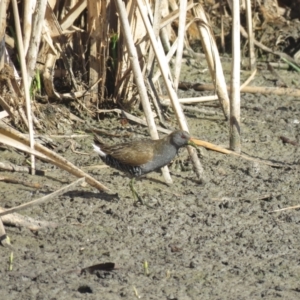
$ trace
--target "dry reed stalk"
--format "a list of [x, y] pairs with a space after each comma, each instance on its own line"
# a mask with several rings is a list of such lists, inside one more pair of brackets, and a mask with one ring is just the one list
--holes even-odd
[[[116, 13], [116, 8], [109, 3], [112, 1], [106, 0], [101, 0], [101, 27], [99, 51], [100, 68], [99, 81], [100, 79], [99, 85], [99, 89], [97, 107], [99, 107], [99, 102], [103, 102], [107, 91], [106, 87], [107, 83], [107, 60], [109, 56], [114, 56], [110, 53], [109, 45], [112, 32], [119, 36], [119, 30], [117, 20], [117, 18], [113, 17]], [[118, 61], [115, 63], [117, 68], [120, 66], [119, 59], [120, 56], [118, 52], [117, 57]], [[118, 68], [115, 72], [115, 76], [114, 80], [116, 81], [119, 70]], [[99, 114], [98, 116], [97, 116], [99, 121]], [[116, 85], [114, 82], [114, 86]]]
[[[153, 25], [152, 24], [154, 34], [157, 40], [159, 39], [160, 26], [161, 14], [162, 7], [163, 1], [159, 0], [156, 0], [155, 3], [154, 16], [152, 16], [151, 8], [149, 7], [149, 3], [146, 1], [148, 12], [148, 14]], [[149, 52], [147, 63], [147, 73], [150, 75], [152, 73], [152, 69], [154, 64], [155, 55], [154, 51], [152, 47], [150, 47]]]
[[[168, 53], [167, 54], [166, 59], [168, 63], [171, 59], [177, 48], [177, 44], [178, 40], [177, 38], [172, 45]], [[161, 73], [160, 69], [158, 69], [152, 79], [153, 83], [155, 83], [159, 78], [161, 74]]]
[[[31, 81], [30, 76], [27, 72], [27, 69], [25, 60], [25, 56], [23, 46], [23, 42], [21, 32], [19, 15], [18, 13], [17, 0], [12, 0], [13, 12], [14, 12], [15, 26], [18, 43], [19, 47], [18, 48], [21, 67], [22, 77], [24, 89], [26, 104], [26, 108], [29, 132], [30, 148], [34, 151], [34, 134], [32, 117], [31, 102], [29, 91], [30, 89], [30, 85]], [[35, 173], [35, 157], [31, 153], [31, 170], [33, 176]], [[28, 53], [34, 53], [29, 51], [28, 51]], [[41, 2], [44, 3], [45, 0]], [[37, 40], [34, 41], [37, 42]]]
[[[131, 106], [136, 98], [135, 96], [136, 92], [133, 72], [128, 72], [129, 75], [125, 76], [128, 70], [131, 71], [131, 63], [128, 51], [124, 45], [124, 41], [121, 35], [120, 42], [118, 43], [119, 49], [118, 57], [119, 59], [119, 67], [118, 71], [117, 85], [121, 87], [115, 89], [115, 96], [118, 102], [127, 106]], [[135, 0], [130, 0], [126, 2], [127, 18], [130, 25], [131, 30], [130, 31], [134, 41], [138, 56], [138, 59], [141, 67], [143, 70], [145, 63], [145, 58], [147, 54], [147, 50], [149, 43], [148, 39], [144, 37], [146, 36], [146, 31], [142, 23], [141, 17], [139, 13], [136, 8], [136, 4]], [[121, 85], [118, 82], [123, 78]], [[118, 29], [120, 32], [120, 26], [118, 23]], [[121, 89], [122, 93], [119, 93]]]
[[[131, 32], [130, 26], [128, 20], [124, 2], [121, 0], [115, 0], [116, 5], [120, 20], [122, 32], [123, 32], [125, 42], [131, 64], [132, 69], [137, 87], [140, 95], [140, 98], [143, 108], [147, 122], [149, 131], [152, 139], [157, 139], [159, 138], [150, 104], [148, 97], [146, 88], [143, 79], [143, 77], [139, 63], [137, 51], [132, 37]], [[162, 170], [165, 179], [167, 183], [173, 183], [171, 178], [167, 167], [163, 167]]]
[[[159, 118], [160, 122], [165, 122], [164, 117], [162, 113], [160, 104], [158, 100], [158, 95], [156, 90], [155, 89], [152, 79], [153, 75], [154, 63], [155, 55], [152, 47], [149, 47], [149, 53], [147, 63], [145, 68], [146, 70], [146, 76], [148, 83], [149, 87], [148, 90], [151, 96], [154, 107], [157, 114]], [[153, 30], [156, 37], [156, 39], [160, 39], [160, 27], [161, 13], [163, 1], [159, 0], [156, 0], [155, 3], [154, 16], [152, 17], [151, 9], [148, 5], [148, 13], [151, 21], [153, 18]]]
[[30, 42], [32, 27], [32, 16], [34, 12], [36, 5], [36, 0], [24, 0], [23, 5], [23, 44], [25, 57], [26, 57], [28, 50]]
[[254, 71], [256, 68], [256, 62], [254, 44], [254, 35], [252, 23], [252, 17], [251, 0], [245, 0], [246, 4], [246, 9], [247, 27], [248, 36], [249, 50], [249, 67], [251, 71]]
[[[68, 72], [69, 77], [73, 87], [76, 93], [78, 91], [78, 87], [71, 64], [70, 56], [71, 42], [66, 43], [66, 42], [62, 27], [60, 25], [56, 17], [50, 4], [46, 8], [45, 18], [44, 23], [45, 24], [44, 29], [44, 37], [50, 47], [52, 51], [49, 50], [45, 55], [54, 54], [59, 54]], [[61, 15], [64, 15], [65, 9], [62, 10]], [[55, 48], [53, 44], [52, 37], [54, 38]], [[59, 93], [54, 93], [56, 98]], [[74, 13], [78, 13], [76, 10]], [[54, 58], [54, 64], [56, 59]], [[70, 17], [72, 16], [66, 15]], [[49, 70], [53, 70], [53, 68]]]
[[[241, 92], [244, 93], [259, 93], [267, 95], [269, 94], [280, 95], [284, 95], [288, 97], [294, 97], [299, 98], [300, 96], [300, 90], [298, 89], [288, 88], [268, 87], [248, 86], [244, 86], [246, 87], [242, 87]], [[196, 84], [198, 83], [191, 85], [191, 88], [195, 89], [197, 91], [206, 91], [211, 90], [211, 91], [215, 89], [214, 85], [210, 84]], [[230, 88], [228, 85], [227, 89], [230, 90]]]
[[0, 98], [0, 104], [1, 106], [7, 113], [12, 119], [12, 120], [16, 120], [17, 119], [12, 108], [5, 100], [1, 95]]
[[58, 100], [62, 100], [60, 95], [55, 90], [53, 82], [53, 72], [57, 58], [58, 55], [51, 52], [48, 52], [46, 56], [45, 67], [42, 74], [43, 78], [44, 88], [47, 95], [50, 98]]
[[69, 6], [69, 10], [66, 15], [65, 14], [62, 20], [61, 19], [60, 25], [63, 31], [67, 30], [70, 26], [71, 27], [80, 14], [87, 8], [87, 0], [78, 0], [78, 2], [77, 3], [73, 3], [73, 5]]
[[5, 38], [6, 24], [6, 17], [7, 11], [9, 4], [10, 1], [8, 0], [2, 0], [4, 1], [0, 1], [0, 72], [4, 67], [4, 62], [6, 54], [5, 42]]
[[[162, 19], [160, 26], [161, 30], [163, 28], [174, 21], [174, 20], [178, 18], [180, 12], [178, 7], [176, 3], [176, 6], [172, 7], [172, 9], [173, 11], [167, 16]], [[190, 10], [191, 9], [198, 4], [193, 2], [194, 1], [189, 1], [187, 5], [186, 10]], [[171, 7], [171, 3], [169, 0], [169, 4]]]
[[[137, 4], [145, 26], [147, 31], [158, 62], [168, 93], [172, 103], [173, 108], [177, 117], [179, 125], [182, 130], [189, 131], [185, 116], [178, 100], [177, 95], [173, 87], [168, 75], [170, 74], [169, 68], [163, 50], [157, 42], [147, 15], [147, 11], [141, 0], [137, 0]], [[196, 153], [195, 148], [194, 150], [192, 146], [188, 146], [188, 150], [192, 161], [194, 166], [195, 171], [197, 175], [201, 180], [205, 180], [204, 177], [204, 172]]]
[[[189, 98], [179, 98], [178, 101], [182, 104], [191, 104], [205, 102], [214, 101], [218, 100], [218, 96], [214, 95], [210, 96], [197, 97]], [[161, 101], [162, 105], [166, 105], [166, 106], [170, 105], [170, 99], [166, 98], [162, 98]]]
[[200, 4], [193, 8], [194, 16], [199, 20], [197, 26], [201, 37], [201, 41], [209, 68], [215, 87], [225, 118], [228, 119], [229, 115], [229, 99], [226, 87], [226, 84], [219, 55], [218, 50], [209, 25], [202, 5]]
[[[102, 28], [101, 27], [101, 19], [100, 14], [102, 5], [104, 5], [106, 1], [103, 1], [103, 4], [101, 0], [94, 0], [92, 1], [87, 1], [88, 21], [88, 30], [90, 51], [89, 56], [89, 85], [93, 85], [99, 78], [100, 70], [101, 63], [99, 55], [99, 50], [101, 36], [100, 36]], [[92, 103], [97, 103], [98, 95], [98, 86], [94, 86], [94, 88], [90, 90], [90, 95], [85, 97], [85, 104], [87, 107]]]
[[198, 146], [205, 147], [206, 149], [218, 152], [225, 154], [229, 154], [232, 155], [237, 156], [244, 159], [260, 163], [274, 167], [285, 167], [287, 166], [283, 164], [273, 163], [273, 162], [261, 159], [254, 158], [250, 156], [243, 154], [238, 153], [219, 146], [205, 141], [194, 138], [192, 138], [191, 141], [195, 143]]
[[28, 148], [29, 142], [28, 138], [14, 129], [2, 122], [0, 122], [0, 135], [1, 141], [7, 145], [17, 148], [20, 150], [33, 154], [48, 162], [52, 163], [62, 169], [67, 171], [75, 176], [80, 178], [85, 177], [87, 183], [101, 191], [103, 190], [105, 191], [109, 190], [108, 188], [80, 169], [61, 156], [52, 151], [45, 147], [35, 142], [35, 149]]
[[[169, 64], [169, 62], [173, 56], [176, 50], [177, 50], [178, 38], [176, 38], [176, 39], [173, 43], [166, 56], [167, 61]], [[156, 82], [161, 74], [160, 69], [158, 69], [152, 79], [153, 82]], [[194, 21], [192, 21], [185, 25], [185, 29], [186, 31], [189, 27], [193, 22]]]
[[239, 1], [233, 1], [232, 10], [232, 64], [231, 75], [230, 108], [230, 138], [229, 136], [230, 144], [230, 148], [239, 154], [241, 152], [240, 121], [240, 54], [241, 50], [240, 49], [240, 5]]
[[[159, 34], [162, 45], [165, 52], [168, 52], [170, 48], [170, 38], [172, 30], [171, 25], [171, 24], [168, 25], [160, 29], [160, 34]], [[169, 5], [169, 1], [167, 0], [156, 0], [157, 2], [161, 2], [161, 8], [162, 6], [160, 13], [163, 18], [169, 15], [170, 11]], [[145, 1], [146, 3], [148, 2], [146, 1]]]
[[176, 92], [178, 88], [179, 78], [180, 80], [181, 65], [183, 50], [184, 43], [186, 18], [187, 0], [181, 0], [180, 3], [179, 14], [178, 35], [177, 49], [176, 53], [175, 64], [173, 80], [174, 80], [173, 85], [175, 89]]
[[[44, 17], [45, 19], [45, 15], [47, 4], [47, 0], [40, 0], [36, 2], [36, 7], [34, 8], [34, 12], [32, 16], [32, 28], [28, 51], [27, 56], [27, 71], [28, 73], [26, 77], [25, 77], [28, 81], [28, 86], [30, 87], [33, 78], [35, 73], [36, 62], [37, 60], [40, 43], [43, 23]], [[23, 41], [22, 44], [20, 39], [19, 42], [19, 46], [22, 45], [22, 47], [18, 47], [23, 49]], [[24, 51], [21, 55], [25, 55]], [[24, 74], [21, 75], [24, 76]], [[25, 90], [25, 85], [24, 88]]]
[[[62, 39], [63, 33], [63, 29], [60, 25], [51, 7], [51, 5], [47, 5], [46, 10], [43, 30], [45, 31], [43, 36], [50, 48], [47, 53], [44, 54], [45, 66], [42, 71], [44, 87], [48, 97], [53, 98], [57, 100], [68, 99], [73, 99], [77, 97], [81, 97], [84, 95], [89, 95], [88, 93], [84, 94], [84, 91], [78, 91], [77, 83], [70, 63], [66, 53], [71, 45], [70, 43], [67, 47]], [[67, 69], [67, 73], [70, 77], [73, 86], [75, 90], [72, 95], [70, 94], [60, 94], [55, 91], [53, 81], [54, 83], [54, 73], [56, 61], [60, 54]], [[80, 14], [86, 5], [87, 4], [83, 1], [74, 6], [65, 16], [63, 20], [63, 26], [69, 26], [74, 19]], [[55, 43], [56, 47], [53, 47]]]

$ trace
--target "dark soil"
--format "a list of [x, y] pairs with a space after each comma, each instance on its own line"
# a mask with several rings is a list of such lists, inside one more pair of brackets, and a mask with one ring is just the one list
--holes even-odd
[[[187, 150], [181, 151], [178, 158], [170, 167], [174, 183], [171, 187], [166, 185], [160, 173], [152, 173], [136, 183], [136, 188], [143, 197], [147, 205], [135, 205], [128, 185], [129, 179], [122, 173], [110, 168], [88, 169], [89, 173], [111, 189], [110, 193], [99, 192], [89, 186], [79, 187], [47, 203], [21, 212], [36, 219], [56, 222], [59, 227], [32, 232], [25, 228], [5, 227], [14, 249], [13, 271], [8, 271], [10, 248], [1, 247], [0, 289], [1, 299], [164, 299], [168, 300], [209, 299], [300, 299], [300, 209], [290, 209], [278, 212], [273, 211], [282, 208], [299, 205], [299, 146], [284, 142], [278, 137], [282, 136], [297, 142], [300, 136], [300, 103], [294, 98], [255, 94], [242, 94], [241, 104], [242, 136], [242, 151], [250, 156], [284, 164], [283, 168], [276, 168], [260, 163], [201, 149], [198, 153], [205, 171], [207, 183], [199, 184], [188, 157]], [[34, 176], [18, 173], [1, 172], [1, 175], [39, 183], [43, 186], [38, 191], [32, 188], [0, 182], [1, 206], [8, 208], [24, 203], [50, 193], [71, 182], [76, 178], [48, 164], [39, 162], [37, 167], [48, 170], [47, 176]], [[191, 135], [228, 148], [229, 127], [215, 101], [197, 106], [218, 114], [212, 116], [197, 112], [187, 112]], [[92, 151], [92, 137], [76, 138], [78, 151], [91, 153], [87, 155], [74, 153], [69, 149], [61, 154], [81, 168], [102, 163]], [[133, 133], [129, 139], [147, 137], [147, 129], [133, 124], [122, 126], [119, 119], [115, 117], [104, 121], [96, 126], [118, 134]], [[1, 160], [21, 165], [27, 156], [10, 150], [1, 149]], [[263, 69], [255, 78], [251, 85], [274, 86], [273, 76]], [[281, 77], [286, 79], [290, 87], [299, 85], [299, 75], [292, 72], [280, 71]], [[197, 82], [208, 79], [195, 71], [188, 70], [186, 80]], [[113, 264], [92, 272], [79, 271], [83, 268], [109, 262]], [[181, 97], [201, 96], [198, 91], [179, 92]], [[123, 139], [102, 136], [107, 143], [116, 143]], [[61, 145], [63, 139], [55, 139]], [[171, 115], [174, 125], [175, 116]]]

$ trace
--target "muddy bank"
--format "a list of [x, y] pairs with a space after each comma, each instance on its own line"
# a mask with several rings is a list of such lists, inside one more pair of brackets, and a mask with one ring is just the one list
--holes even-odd
[[[43, 230], [35, 233], [25, 229], [5, 227], [14, 248], [13, 271], [7, 271], [10, 250], [1, 246], [0, 290], [3, 299], [155, 299], [298, 299], [300, 289], [299, 253], [300, 243], [299, 227], [300, 217], [298, 208], [278, 212], [274, 210], [299, 204], [299, 146], [282, 142], [279, 137], [284, 136], [295, 141], [299, 141], [300, 103], [296, 99], [284, 97], [242, 94], [242, 150], [251, 156], [286, 164], [285, 168], [275, 168], [259, 163], [200, 149], [198, 153], [205, 170], [207, 184], [199, 184], [190, 164], [186, 149], [181, 151], [178, 158], [170, 167], [174, 184], [170, 187], [165, 185], [161, 173], [151, 173], [144, 179], [137, 181], [136, 188], [152, 208], [144, 205], [135, 205], [128, 185], [129, 179], [120, 172], [106, 167], [89, 169], [89, 173], [111, 189], [110, 193], [100, 193], [89, 186], [79, 187], [45, 204], [31, 208], [21, 213], [38, 219], [52, 221], [59, 224], [58, 228]], [[0, 182], [1, 206], [12, 207], [47, 194], [74, 180], [72, 176], [47, 164], [39, 162], [38, 167], [48, 170], [47, 176], [43, 177], [4, 172], [0, 174], [42, 184], [39, 190]], [[228, 143], [228, 126], [216, 102], [197, 106], [218, 114], [212, 115], [196, 112], [187, 112], [191, 133], [198, 138], [227, 147]], [[74, 153], [69, 149], [61, 154], [80, 167], [102, 164], [91, 148], [92, 137], [75, 139], [78, 144], [77, 150], [91, 154], [85, 155]], [[147, 130], [134, 124], [120, 125], [118, 118], [102, 120], [101, 127], [117, 133], [132, 132], [131, 138], [147, 137]], [[115, 263], [115, 269], [80, 274], [75, 270], [105, 262]], [[22, 165], [26, 159], [25, 155], [1, 149], [2, 160]], [[262, 76], [262, 71], [255, 79], [252, 85], [271, 85]], [[282, 71], [281, 75], [289, 81], [297, 80], [294, 74]], [[194, 91], [180, 91], [181, 97], [200, 96]], [[189, 80], [197, 82], [200, 74], [190, 72]], [[116, 143], [121, 139], [104, 137], [108, 143]], [[147, 260], [150, 274], [145, 274], [144, 264]]]

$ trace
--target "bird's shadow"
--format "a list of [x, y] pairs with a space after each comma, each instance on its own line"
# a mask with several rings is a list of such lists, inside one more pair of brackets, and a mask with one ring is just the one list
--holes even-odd
[[103, 200], [109, 202], [118, 202], [120, 199], [118, 193], [113, 193], [115, 194], [104, 192], [98, 191], [94, 192], [78, 190], [72, 190], [74, 191], [69, 191], [64, 194], [66, 196], [73, 198], [77, 197], [85, 199], [91, 199], [95, 198], [98, 200]]

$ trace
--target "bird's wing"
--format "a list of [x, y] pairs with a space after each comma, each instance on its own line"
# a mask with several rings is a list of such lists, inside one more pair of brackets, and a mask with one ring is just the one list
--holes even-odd
[[144, 141], [139, 141], [135, 142], [127, 143], [111, 146], [101, 145], [101, 150], [106, 153], [110, 155], [117, 160], [122, 163], [131, 166], [139, 166], [144, 164], [152, 160], [153, 156], [153, 147], [151, 147], [153, 141], [146, 140]]

